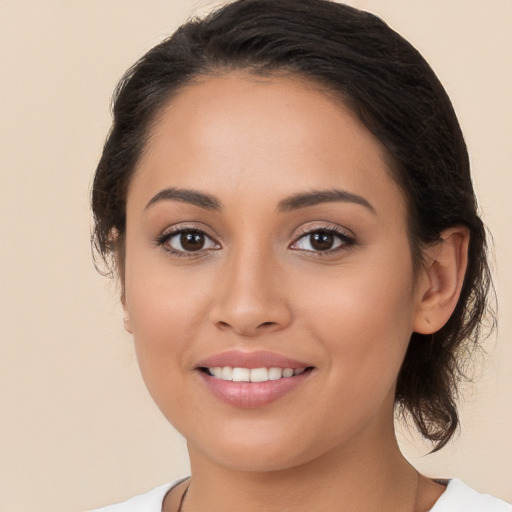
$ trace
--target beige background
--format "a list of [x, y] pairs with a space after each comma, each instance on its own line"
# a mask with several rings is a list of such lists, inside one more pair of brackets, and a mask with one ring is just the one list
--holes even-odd
[[[0, 228], [2, 244], [0, 274], [1, 356], [0, 363], [0, 510], [12, 512], [54, 512], [80, 510], [113, 502], [188, 473], [184, 444], [152, 404], [139, 376], [130, 338], [124, 333], [115, 288], [93, 270], [89, 247], [90, 217], [87, 203], [91, 179], [109, 123], [109, 98], [116, 81], [133, 61], [185, 20], [190, 11], [203, 12], [207, 3], [188, 0], [0, 0]], [[497, 290], [500, 302], [500, 329], [497, 337], [486, 344], [489, 355], [476, 385], [464, 394], [461, 438], [437, 455], [424, 457], [425, 445], [415, 449], [408, 433], [401, 436], [404, 449], [414, 463], [432, 476], [457, 476], [473, 486], [512, 501], [511, 461], [512, 457], [512, 272], [510, 262], [512, 255], [510, 192], [512, 185], [512, 63], [512, 0], [352, 0], [351, 4], [378, 13], [422, 51], [437, 72], [454, 101], [471, 153], [477, 192], [495, 240]]]

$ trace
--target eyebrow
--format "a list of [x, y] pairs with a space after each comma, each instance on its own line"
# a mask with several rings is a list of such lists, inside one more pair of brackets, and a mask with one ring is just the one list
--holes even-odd
[[[293, 195], [280, 201], [277, 209], [280, 213], [331, 202], [346, 202], [360, 205], [368, 209], [371, 213], [376, 214], [374, 207], [363, 197], [347, 191], [336, 189], [331, 189], [327, 190], [314, 190]], [[222, 210], [222, 206], [220, 201], [212, 195], [189, 189], [171, 188], [167, 188], [162, 190], [150, 199], [145, 208], [149, 208], [158, 202], [172, 200], [188, 203], [208, 210], [217, 211]]]
[[147, 204], [145, 208], [146, 210], [157, 203], [163, 201], [172, 200], [179, 201], [191, 204], [208, 210], [219, 211], [221, 210], [221, 204], [214, 196], [200, 192], [188, 189], [170, 188], [166, 188], [157, 193]]
[[363, 197], [347, 191], [336, 189], [331, 189], [327, 190], [314, 190], [294, 195], [279, 202], [278, 207], [278, 211], [284, 212], [321, 204], [331, 202], [344, 202], [358, 204], [368, 209], [371, 213], [376, 214], [375, 208]]

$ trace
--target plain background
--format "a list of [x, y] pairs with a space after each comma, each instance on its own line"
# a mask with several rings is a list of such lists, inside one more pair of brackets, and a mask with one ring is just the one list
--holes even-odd
[[[112, 503], [188, 473], [186, 450], [182, 438], [169, 426], [152, 403], [139, 375], [130, 337], [124, 332], [116, 288], [93, 270], [89, 244], [91, 222], [88, 205], [90, 183], [110, 121], [109, 99], [114, 86], [127, 67], [185, 20], [190, 13], [202, 14], [215, 3], [183, 0], [0, 0], [0, 231], [1, 235], [0, 296], [1, 335], [0, 377], [0, 510], [12, 512], [59, 512], [85, 509]], [[429, 449], [406, 431], [399, 436], [405, 452], [416, 465], [432, 477], [459, 477], [478, 489], [512, 500], [510, 469], [512, 458], [512, 264], [510, 192], [512, 188], [512, 58], [512, 0], [351, 0], [350, 4], [379, 14], [424, 54], [449, 92], [459, 116], [471, 153], [476, 191], [495, 240], [495, 280], [499, 301], [500, 330], [485, 345], [489, 355], [478, 366], [476, 385], [466, 388], [462, 409], [462, 436], [437, 455], [423, 456]]]

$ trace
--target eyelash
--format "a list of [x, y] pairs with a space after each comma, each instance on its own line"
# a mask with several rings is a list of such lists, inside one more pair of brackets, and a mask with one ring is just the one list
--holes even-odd
[[178, 257], [196, 257], [212, 250], [217, 250], [212, 248], [200, 249], [196, 251], [187, 251], [177, 250], [169, 246], [164, 245], [176, 236], [187, 233], [195, 233], [203, 235], [208, 240], [219, 246], [218, 242], [216, 241], [203, 230], [196, 227], [186, 226], [177, 226], [166, 231], [155, 238], [155, 244], [162, 247], [167, 251]]
[[336, 247], [323, 251], [316, 251], [300, 249], [295, 249], [305, 252], [309, 252], [321, 257], [330, 255], [354, 245], [356, 242], [355, 238], [344, 230], [338, 227], [332, 226], [316, 226], [312, 228], [305, 228], [299, 231], [299, 234], [295, 240], [290, 246], [291, 247], [296, 244], [301, 240], [316, 233], [323, 233], [333, 235], [339, 239], [341, 243]]
[[[338, 238], [341, 244], [333, 248], [323, 251], [319, 251], [303, 249], [294, 249], [299, 251], [311, 253], [320, 256], [326, 256], [337, 252], [345, 248], [352, 246], [356, 243], [355, 238], [342, 229], [332, 226], [316, 226], [313, 228], [305, 228], [300, 230], [298, 235], [289, 247], [293, 250], [293, 245], [297, 244], [301, 240], [316, 233], [322, 233], [332, 235]], [[168, 230], [155, 238], [155, 245], [163, 247], [167, 251], [179, 257], [196, 257], [212, 250], [218, 250], [213, 248], [201, 249], [194, 251], [177, 250], [168, 246], [164, 247], [167, 242], [176, 236], [186, 233], [197, 233], [202, 235], [211, 242], [220, 245], [203, 230], [195, 227], [183, 226], [177, 226]]]

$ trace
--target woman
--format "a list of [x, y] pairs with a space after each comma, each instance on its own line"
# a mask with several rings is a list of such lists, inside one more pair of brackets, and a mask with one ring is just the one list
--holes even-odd
[[410, 415], [423, 436], [438, 450], [450, 440], [459, 425], [455, 399], [462, 354], [477, 343], [490, 283], [485, 253], [485, 229], [477, 213], [464, 140], [447, 95], [422, 56], [378, 18], [356, 9], [322, 0], [239, 0], [200, 20], [190, 22], [144, 56], [124, 77], [116, 92], [113, 127], [106, 143], [92, 189], [96, 248], [105, 259], [112, 257], [121, 286], [126, 329], [133, 334], [139, 363], [146, 385], [163, 414], [187, 439], [192, 476], [103, 511], [291, 510], [297, 511], [508, 511], [512, 508], [501, 500], [478, 494], [458, 480], [436, 481], [419, 474], [400, 453], [393, 430], [394, 408]]

